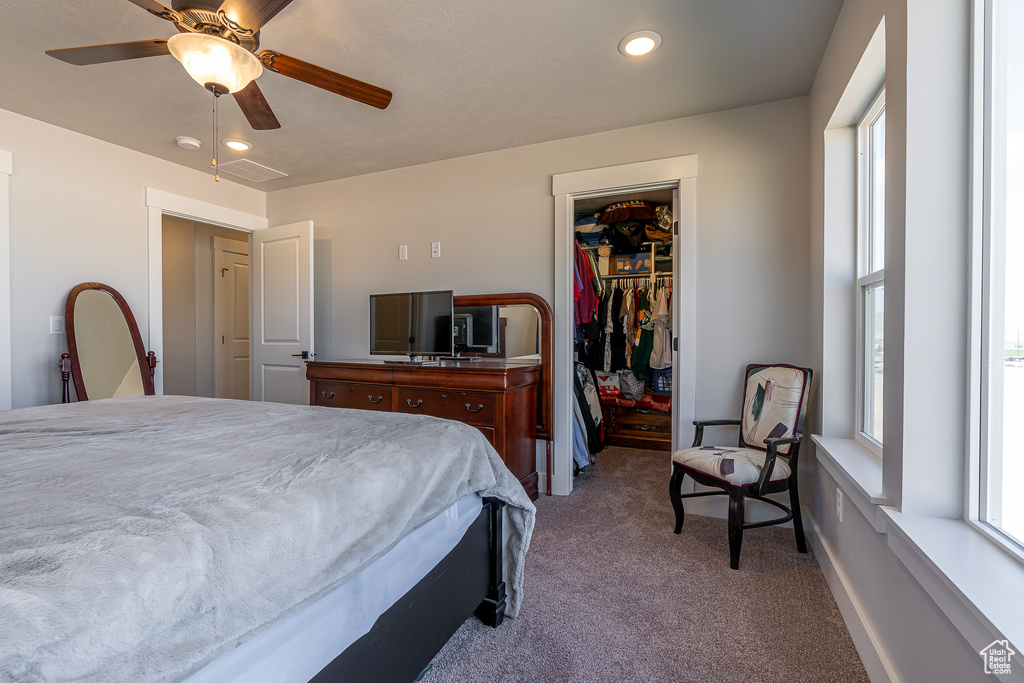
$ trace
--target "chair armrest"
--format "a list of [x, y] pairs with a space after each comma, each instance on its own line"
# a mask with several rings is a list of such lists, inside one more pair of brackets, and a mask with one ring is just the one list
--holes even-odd
[[696, 426], [693, 442], [691, 448], [702, 446], [703, 432], [705, 426], [738, 426], [742, 423], [740, 419], [720, 419], [718, 420], [696, 420], [692, 423]]
[[803, 436], [801, 433], [797, 433], [793, 436], [789, 437], [769, 438], [765, 438], [762, 442], [767, 446], [778, 446], [798, 443], [802, 440]]
[[712, 426], [737, 426], [741, 424], [741, 419], [719, 419], [717, 420], [696, 420], [692, 423], [697, 427]]
[[766, 438], [762, 441], [767, 447], [765, 455], [765, 461], [762, 467], [761, 474], [757, 483], [757, 489], [758, 495], [764, 495], [764, 489], [769, 482], [778, 456], [777, 450], [779, 446], [790, 444], [795, 445], [793, 451], [789, 455], [793, 455], [799, 447], [803, 434], [797, 433], [792, 437]]

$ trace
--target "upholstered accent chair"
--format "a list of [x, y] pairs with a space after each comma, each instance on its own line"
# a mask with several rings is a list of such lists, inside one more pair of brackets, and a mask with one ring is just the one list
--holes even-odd
[[[796, 472], [802, 435], [800, 431], [805, 413], [812, 374], [810, 369], [781, 364], [775, 365], [751, 364], [746, 367], [741, 417], [737, 419], [695, 421], [695, 437], [691, 448], [673, 452], [670, 497], [676, 516], [675, 534], [681, 533], [684, 520], [683, 498], [713, 495], [729, 495], [729, 521], [730, 567], [738, 570], [743, 530], [793, 521], [799, 553], [807, 552], [800, 510]], [[703, 446], [703, 429], [710, 426], [739, 426], [738, 447]], [[744, 504], [747, 497], [765, 502], [784, 511], [783, 516], [763, 522], [745, 523]], [[681, 486], [686, 475], [701, 485], [722, 489], [681, 494]], [[791, 508], [764, 496], [788, 490]]]

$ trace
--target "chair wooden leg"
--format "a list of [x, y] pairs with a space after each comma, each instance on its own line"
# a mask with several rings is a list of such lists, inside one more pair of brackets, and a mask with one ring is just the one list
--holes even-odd
[[729, 492], [730, 501], [728, 526], [730, 551], [730, 567], [738, 571], [744, 521], [744, 494], [742, 489], [734, 489]]
[[680, 534], [684, 521], [684, 510], [681, 497], [681, 485], [686, 472], [681, 467], [673, 463], [673, 473], [670, 482], [670, 489], [669, 493], [671, 502], [675, 512], [676, 522], [674, 532], [676, 534]]
[[797, 549], [801, 553], [807, 553], [806, 541], [802, 523], [801, 512], [797, 487], [796, 474], [794, 471], [789, 487], [794, 529], [796, 534]]

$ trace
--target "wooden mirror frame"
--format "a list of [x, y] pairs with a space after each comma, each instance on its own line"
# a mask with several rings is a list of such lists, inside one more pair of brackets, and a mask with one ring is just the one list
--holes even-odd
[[527, 292], [515, 293], [470, 295], [454, 296], [454, 307], [469, 306], [487, 306], [532, 305], [538, 312], [541, 319], [540, 351], [541, 359], [541, 381], [538, 399], [538, 416], [537, 439], [551, 441], [552, 421], [552, 372], [553, 350], [553, 316], [550, 304], [538, 295]]
[[[123, 297], [113, 288], [105, 284], [94, 282], [85, 282], [74, 287], [68, 295], [65, 307], [65, 330], [69, 352], [70, 368], [78, 401], [86, 401], [88, 397], [81, 371], [74, 328], [75, 304], [80, 293], [90, 290], [98, 290], [110, 295], [117, 304], [127, 323], [139, 364], [145, 395], [155, 395], [154, 378], [156, 358], [154, 353], [145, 351], [137, 324], [131, 309]], [[69, 401], [66, 372], [64, 378], [64, 403]], [[65, 365], [63, 354], [61, 366]], [[148, 366], [149, 372], [144, 371]]]

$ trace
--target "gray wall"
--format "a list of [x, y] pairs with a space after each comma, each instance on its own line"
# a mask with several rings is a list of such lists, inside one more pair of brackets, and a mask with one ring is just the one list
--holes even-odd
[[13, 173], [10, 179], [11, 306], [14, 408], [60, 402], [60, 375], [53, 367], [66, 345], [64, 336], [49, 335], [49, 315], [62, 315], [67, 293], [79, 282], [99, 281], [118, 289], [132, 308], [145, 341], [148, 345], [148, 226], [147, 187], [257, 215], [264, 215], [266, 194], [225, 180], [218, 183], [206, 174], [0, 109], [0, 147], [13, 153]]
[[[810, 94], [810, 348], [814, 370], [827, 369], [820, 381], [832, 384], [819, 393], [806, 431], [847, 438], [853, 437], [852, 399], [839, 394], [853, 392], [853, 343], [829, 343], [832, 321], [854, 317], [852, 277], [839, 271], [853, 266], [852, 259], [835, 258], [845, 247], [835, 244], [837, 207], [826, 206], [824, 176], [834, 169], [825, 152], [825, 141], [842, 143], [843, 132], [824, 132], [878, 23], [885, 17], [886, 85], [886, 318], [884, 478], [889, 504], [904, 511], [957, 519], [963, 512], [964, 419], [967, 411], [961, 389], [966, 374], [967, 208], [967, 80], [969, 1], [961, 0], [846, 0]], [[887, 661], [890, 675], [901, 681], [964, 681], [985, 679], [979, 655], [889, 546], [887, 534], [875, 531], [876, 519], [867, 519], [851, 501], [859, 493], [834, 479], [816, 459], [810, 443], [801, 463], [801, 487], [809, 493], [814, 525], [830, 557], [820, 557], [832, 588], [844, 610], [856, 640], [858, 630], [875, 641], [859, 640], [858, 647], [864, 660]], [[840, 315], [829, 303], [845, 280], [851, 302]], [[937, 392], [926, 374], [926, 366], [950, 378], [950, 391]], [[842, 485], [846, 498], [844, 520], [840, 523], [835, 512], [836, 491]], [[850, 335], [856, 321], [846, 320]]]
[[[740, 369], [748, 362], [768, 359], [807, 363], [808, 264], [808, 139], [807, 98], [796, 99], [460, 158], [270, 193], [266, 204], [271, 225], [314, 219], [316, 239], [317, 350], [324, 359], [368, 356], [368, 297], [371, 293], [452, 288], [458, 294], [531, 291], [551, 301], [554, 285], [552, 174], [695, 153], [699, 155], [698, 206], [698, 409], [701, 415], [732, 415], [738, 410]], [[442, 259], [430, 258], [432, 241], [442, 242]], [[400, 244], [409, 244], [409, 261], [398, 261]]]
[[164, 355], [163, 360], [164, 394], [196, 396], [196, 247], [195, 222], [175, 216], [164, 216], [162, 236], [163, 252], [163, 293]]
[[249, 235], [243, 232], [165, 214], [163, 218], [163, 242], [164, 394], [214, 397], [214, 283], [212, 238], [216, 236], [248, 243]]

